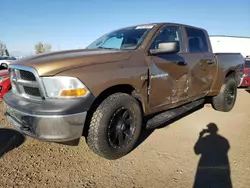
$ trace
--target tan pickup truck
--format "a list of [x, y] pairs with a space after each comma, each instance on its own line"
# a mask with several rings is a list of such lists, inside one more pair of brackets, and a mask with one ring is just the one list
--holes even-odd
[[214, 109], [225, 112], [231, 111], [235, 103], [237, 94], [237, 80], [240, 65], [244, 63], [244, 58], [240, 53], [214, 54], [206, 30], [191, 26], [173, 23], [156, 23], [128, 27], [116, 30], [105, 35], [96, 40], [85, 49], [44, 53], [16, 61], [10, 64], [9, 69], [12, 86], [11, 91], [4, 95], [5, 114], [13, 126], [22, 133], [37, 139], [48, 141], [65, 143], [74, 140], [78, 141], [82, 135], [86, 137], [86, 142], [93, 152], [107, 159], [117, 159], [125, 155], [132, 150], [139, 138], [142, 128], [154, 128], [173, 118], [207, 102], [211, 102]]

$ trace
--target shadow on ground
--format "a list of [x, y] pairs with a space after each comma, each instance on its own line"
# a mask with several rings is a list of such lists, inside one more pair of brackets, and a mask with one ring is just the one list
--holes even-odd
[[198, 165], [197, 169], [193, 188], [205, 188], [209, 187], [214, 188], [232, 188], [231, 176], [230, 167], [228, 156], [228, 152], [230, 147], [228, 140], [222, 136], [218, 134], [218, 128], [215, 123], [211, 123], [207, 125], [207, 129], [202, 130], [196, 143], [194, 147], [194, 151], [196, 155], [201, 155]]
[[1, 157], [6, 153], [18, 147], [23, 144], [24, 140], [25, 142], [25, 137], [20, 133], [14, 130], [10, 129], [1, 128], [0, 131], [0, 157]]

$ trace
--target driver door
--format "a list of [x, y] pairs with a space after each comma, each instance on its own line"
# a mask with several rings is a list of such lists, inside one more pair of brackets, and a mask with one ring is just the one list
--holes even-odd
[[149, 66], [150, 81], [149, 98], [149, 104], [152, 110], [163, 110], [167, 106], [176, 104], [187, 99], [188, 95], [188, 89], [187, 84], [189, 69], [185, 61], [183, 54], [182, 31], [182, 27], [177, 25], [166, 25], [160, 29], [154, 38], [150, 49], [157, 49], [159, 43], [166, 42], [170, 42], [177, 41], [179, 44], [179, 52], [170, 54], [166, 53], [163, 53], [155, 55], [148, 55], [147, 59]]

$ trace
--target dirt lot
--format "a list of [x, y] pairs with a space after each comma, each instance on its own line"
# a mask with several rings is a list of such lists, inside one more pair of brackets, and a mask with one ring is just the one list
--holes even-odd
[[[211, 182], [218, 186], [218, 180], [215, 178], [221, 178], [224, 182], [228, 181], [232, 183], [233, 187], [240, 188], [245, 188], [249, 187], [250, 181], [250, 157], [249, 153], [250, 149], [250, 94], [244, 90], [239, 90], [237, 102], [235, 107], [230, 113], [223, 113], [214, 111], [210, 106], [206, 106], [202, 109], [183, 118], [163, 128], [155, 130], [152, 134], [144, 134], [147, 136], [143, 142], [134, 150], [122, 159], [114, 161], [109, 161], [98, 157], [89, 150], [83, 138], [79, 147], [65, 146], [57, 144], [40, 142], [30, 138], [25, 139], [20, 135], [9, 129], [4, 117], [0, 117], [1, 121], [0, 130], [0, 187], [71, 187], [156, 187], [173, 188], [180, 187], [192, 187], [195, 181], [202, 180], [203, 188], [207, 177], [211, 177]], [[213, 134], [207, 139], [202, 141], [196, 148], [196, 152], [203, 151], [203, 159], [199, 162], [201, 155], [195, 154], [194, 147], [199, 137], [199, 133], [211, 122], [215, 123], [219, 129], [218, 134]], [[210, 176], [208, 171], [215, 171], [218, 175]]]

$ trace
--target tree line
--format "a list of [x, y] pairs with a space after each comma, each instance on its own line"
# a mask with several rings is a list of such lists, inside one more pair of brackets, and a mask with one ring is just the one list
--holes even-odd
[[[47, 52], [50, 52], [52, 48], [52, 45], [45, 43], [45, 44], [41, 42], [37, 42], [39, 43], [35, 44], [34, 49], [36, 54]], [[7, 48], [7, 46], [4, 42], [0, 41], [0, 56], [10, 56], [9, 52]]]
[[52, 47], [50, 44], [43, 44], [42, 42], [38, 42], [35, 46], [35, 50], [36, 54], [47, 52], [50, 52]]
[[9, 56], [9, 54], [6, 44], [1, 41], [0, 42], [0, 56]]

